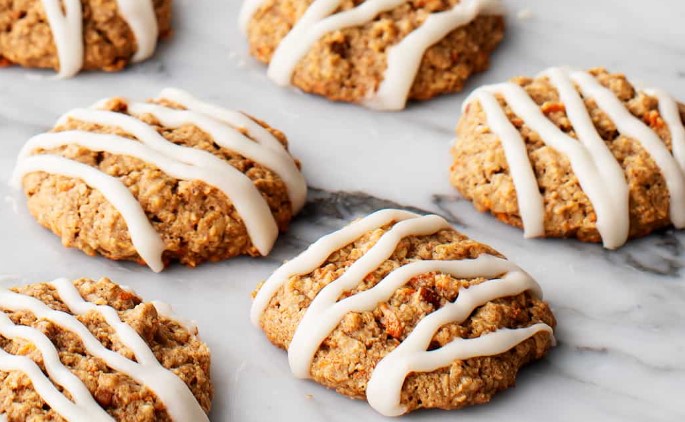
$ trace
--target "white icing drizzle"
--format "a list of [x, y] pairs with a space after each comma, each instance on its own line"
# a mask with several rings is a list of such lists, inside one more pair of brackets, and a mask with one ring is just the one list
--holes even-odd
[[131, 113], [140, 115], [149, 114], [155, 117], [166, 127], [177, 128], [186, 125], [195, 125], [207, 134], [211, 135], [215, 143], [222, 147], [232, 150], [268, 168], [278, 175], [286, 185], [292, 208], [294, 212], [302, 208], [306, 200], [307, 187], [303, 177], [293, 159], [284, 149], [280, 151], [263, 146], [222, 122], [206, 115], [187, 110], [178, 110], [150, 103], [133, 103], [128, 105]]
[[[597, 206], [597, 226], [606, 247], [611, 249], [619, 247], [627, 241], [629, 234], [630, 221], [629, 216], [629, 189], [623, 170], [611, 151], [598, 132], [586, 107], [580, 95], [576, 90], [567, 72], [559, 68], [551, 68], [545, 74], [559, 94], [561, 102], [565, 105], [569, 119], [578, 139], [585, 148], [590, 157], [591, 162], [586, 162], [590, 167], [593, 163], [597, 174], [592, 174], [592, 169], [589, 175], [580, 180], [581, 186], [588, 194], [593, 204], [603, 201], [611, 202], [604, 207], [602, 213]], [[590, 197], [590, 192], [597, 193], [591, 188], [601, 184], [604, 192], [599, 192], [599, 198]], [[550, 122], [549, 127], [552, 140], [556, 128], [545, 116], [545, 121]], [[567, 143], [577, 145], [577, 141], [567, 136], [563, 136]], [[576, 164], [579, 172], [584, 170], [581, 165]], [[567, 153], [570, 159], [573, 160], [571, 153]], [[555, 145], [551, 144], [553, 148], [557, 149]], [[562, 149], [557, 150], [566, 153]]]
[[323, 237], [313, 244], [305, 251], [293, 260], [289, 261], [275, 271], [267, 280], [260, 289], [254, 300], [251, 310], [251, 319], [254, 325], [259, 326], [259, 319], [273, 297], [281, 286], [290, 278], [294, 276], [307, 274], [313, 271], [318, 267], [329, 257], [332, 252], [352, 243], [365, 233], [393, 222], [418, 217], [417, 214], [399, 210], [381, 210], [353, 223], [338, 231]]
[[[597, 214], [597, 227], [603, 238], [607, 248], [615, 248], [625, 243], [628, 235], [628, 219], [621, 220], [614, 217], [621, 215], [615, 208], [611, 200], [613, 195], [600, 174], [591, 152], [579, 142], [564, 133], [542, 113], [539, 106], [528, 95], [524, 89], [518, 85], [511, 83], [492, 86], [492, 91], [501, 94], [516, 115], [524, 120], [529, 127], [539, 134], [544, 143], [567, 156], [582, 188], [588, 196], [594, 207]], [[627, 213], [627, 188], [626, 186], [625, 205], [624, 209]]]
[[[473, 93], [473, 98], [478, 100], [487, 116], [487, 122], [492, 131], [500, 138], [509, 167], [510, 173], [519, 199], [518, 203], [520, 215], [524, 226], [524, 236], [528, 238], [541, 237], [545, 234], [544, 221], [545, 210], [543, 198], [538, 186], [536, 177], [529, 159], [525, 143], [519, 132], [508, 119], [494, 95], [484, 90]], [[468, 104], [470, 100], [466, 100], [464, 106]]]
[[675, 228], [685, 228], [685, 175], [675, 159], [659, 136], [644, 123], [632, 114], [611, 90], [603, 86], [589, 73], [576, 71], [571, 73], [571, 77], [586, 97], [594, 99], [598, 105], [609, 117], [614, 123], [621, 134], [638, 141], [649, 154], [660, 169], [670, 193], [670, 216]]
[[[257, 248], [268, 253], [278, 232], [276, 225], [262, 225], [263, 220], [273, 222], [273, 217], [268, 206], [250, 180], [241, 172], [228, 165], [224, 166], [234, 171], [218, 171], [214, 168], [205, 168], [186, 164], [175, 160], [150, 148], [143, 143], [134, 141], [120, 136], [92, 133], [83, 131], [65, 131], [38, 135], [30, 140], [26, 145], [26, 151], [34, 151], [38, 149], [52, 149], [67, 145], [78, 145], [93, 151], [124, 155], [136, 158], [153, 165], [172, 177], [181, 180], [198, 180], [215, 187], [232, 200], [239, 214], [247, 216], [244, 220], [249, 234]], [[141, 205], [136, 202], [142, 211], [138, 214], [141, 218], [145, 215]], [[218, 160], [224, 162], [213, 155], [208, 154]], [[161, 257], [162, 249], [159, 253]]]
[[252, 322], [257, 323], [269, 302], [279, 288], [292, 276], [308, 274], [321, 265], [331, 254], [355, 241], [365, 233], [395, 222], [365, 254], [351, 265], [343, 274], [320, 291], [309, 306], [298, 326], [288, 350], [291, 369], [297, 377], [309, 377], [312, 361], [321, 344], [348, 313], [371, 311], [381, 303], [388, 301], [397, 290], [416, 276], [435, 272], [449, 274], [457, 278], [502, 277], [461, 290], [456, 300], [424, 318], [400, 345], [380, 362], [374, 370], [366, 392], [369, 403], [378, 411], [387, 416], [395, 416], [405, 413], [406, 409], [400, 404], [401, 389], [407, 376], [413, 372], [431, 372], [450, 365], [453, 361], [504, 353], [539, 332], [554, 333], [544, 322], [516, 330], [503, 329], [472, 339], [457, 339], [442, 348], [427, 352], [430, 342], [440, 328], [448, 323], [462, 323], [477, 308], [497, 298], [512, 296], [528, 291], [541, 298], [540, 288], [531, 277], [508, 260], [488, 255], [482, 255], [475, 259], [452, 261], [415, 261], [394, 270], [372, 288], [340, 300], [344, 293], [353, 289], [369, 274], [381, 266], [394, 253], [400, 241], [409, 236], [429, 235], [451, 227], [443, 218], [436, 216], [421, 217], [415, 214], [394, 210], [384, 210], [373, 214], [319, 240], [299, 256], [284, 265], [274, 273], [259, 291], [252, 309]]
[[[89, 354], [102, 360], [111, 368], [128, 376], [151, 390], [165, 406], [172, 419], [182, 421], [208, 421], [207, 416], [185, 383], [172, 372], [161, 365], [150, 348], [132, 327], [122, 322], [116, 310], [108, 306], [95, 304], [85, 301], [70, 280], [61, 279], [51, 282], [62, 300], [74, 315], [80, 315], [90, 312], [99, 312], [114, 331], [121, 342], [134, 353], [136, 361], [131, 360], [118, 353], [108, 349], [76, 318], [72, 315], [52, 309], [37, 299], [0, 288], [0, 308], [11, 311], [30, 311], [39, 319], [48, 320], [71, 332], [79, 338]], [[41, 397], [59, 413], [71, 420], [93, 420], [98, 415], [81, 395], [81, 390], [75, 404], [67, 400], [50, 382], [40, 370], [36, 373], [37, 366], [18, 357], [0, 353], [0, 366], [25, 372], [31, 379]], [[38, 334], [30, 334], [28, 340], [34, 342], [43, 355], [49, 373], [60, 385], [78, 390], [78, 385], [65, 373], [69, 371], [53, 359], [58, 355], [55, 347], [42, 339], [40, 331], [27, 327], [22, 327], [23, 331], [31, 331]]]
[[[81, 0], [41, 0], [49, 23], [58, 55], [60, 64], [59, 77], [66, 78], [71, 77], [78, 73], [83, 66], [84, 56], [83, 23], [83, 14]], [[131, 29], [136, 39], [138, 48], [133, 58], [134, 62], [142, 61], [153, 54], [156, 46], [158, 35], [158, 25], [152, 0], [117, 0], [119, 12]], [[64, 4], [64, 12], [61, 8]]]
[[[11, 355], [0, 348], [0, 371], [20, 371], [28, 377], [37, 393], [43, 398], [48, 405], [67, 420], [76, 421], [86, 420], [101, 421], [113, 420], [112, 418], [108, 419], [90, 413], [67, 399], [50, 381], [43, 373], [36, 363], [24, 356]], [[5, 415], [0, 415], [0, 420], [7, 420], [1, 418]]]
[[675, 227], [685, 227], [685, 175], [679, 165], [678, 155], [685, 151], [685, 131], [678, 115], [674, 100], [660, 91], [660, 107], [674, 139], [674, 158], [656, 133], [629, 112], [612, 91], [604, 87], [589, 73], [553, 68], [542, 73], [557, 90], [576, 135], [577, 141], [562, 131], [547, 118], [526, 91], [517, 84], [507, 83], [482, 87], [475, 91], [464, 103], [464, 107], [475, 101], [479, 101], [487, 117], [487, 122], [494, 134], [498, 136], [502, 143], [517, 193], [520, 211], [526, 235], [534, 233], [538, 236], [544, 234], [544, 206], [521, 135], [509, 120], [495, 96], [500, 94], [512, 110], [525, 124], [539, 135], [541, 140], [568, 158], [582, 188], [592, 204], [597, 215], [597, 227], [606, 248], [615, 249], [624, 244], [629, 236], [630, 222], [628, 185], [621, 166], [597, 131], [581, 96], [575, 89], [576, 84], [585, 97], [594, 99], [598, 105], [612, 120], [622, 134], [638, 141], [653, 158], [662, 171], [671, 195], [671, 218]]
[[418, 29], [408, 35], [398, 44], [390, 48], [387, 53], [387, 67], [384, 78], [377, 91], [365, 101], [364, 105], [370, 108], [380, 110], [400, 110], [405, 108], [409, 93], [418, 73], [425, 52], [457, 28], [467, 25], [480, 15], [493, 14], [503, 14], [503, 9], [500, 0], [462, 0], [450, 10], [430, 15]]
[[0, 348], [0, 370], [7, 371], [17, 370], [26, 374], [41, 397], [58, 413], [68, 420], [112, 421], [112, 419], [99, 405], [94, 399], [82, 381], [61, 363], [58, 352], [48, 337], [38, 330], [30, 327], [15, 325], [5, 313], [0, 312], [0, 335], [8, 339], [23, 339], [33, 344], [40, 353], [47, 372], [55, 382], [69, 392], [74, 401], [72, 402], [59, 392], [34, 362], [29, 357], [11, 355]]
[[[376, 269], [393, 254], [399, 243], [408, 236], [423, 236], [432, 234], [452, 227], [441, 217], [433, 215], [409, 219], [397, 223], [364, 255], [346, 270], [344, 274], [321, 290], [309, 306], [305, 315], [299, 324], [288, 350], [291, 370], [296, 377], [305, 378], [309, 376], [309, 371], [313, 357], [320, 343], [338, 323], [346, 313], [350, 311], [351, 307], [343, 305], [340, 314], [326, 315], [330, 318], [324, 319], [323, 314], [329, 310], [338, 300], [343, 293], [356, 287], [365, 276]], [[311, 341], [317, 337], [321, 337], [319, 343]], [[321, 329], [318, 336], [314, 332], [317, 328]], [[375, 305], [382, 301], [377, 299]]]
[[[278, 235], [278, 228], [270, 209], [265, 199], [247, 176], [222, 159], [207, 151], [175, 144], [162, 136], [152, 127], [133, 117], [124, 114], [98, 110], [78, 109], [63, 116], [57, 124], [62, 125], [70, 118], [86, 122], [119, 127], [137, 138], [140, 142], [127, 141], [125, 147], [118, 142], [121, 138], [108, 138], [93, 134], [90, 138], [96, 140], [111, 140], [107, 144], [107, 151], [114, 153], [115, 148], [125, 155], [132, 155], [131, 148], [140, 151], [147, 148], [146, 157], [141, 159], [155, 165], [164, 171], [158, 164], [160, 160], [167, 163], [172, 160], [179, 164], [185, 163], [192, 167], [183, 173], [187, 175], [192, 174], [196, 180], [200, 180], [221, 190], [231, 201], [242, 218], [252, 242], [262, 255], [268, 255]], [[28, 154], [39, 146], [34, 144], [45, 138], [55, 138], [55, 134], [38, 135], [38, 141], [30, 141], [24, 148], [24, 153]], [[88, 148], [103, 148], [104, 143], [97, 146], [97, 142], [90, 142]], [[65, 144], [68, 144], [68, 136], [64, 135]], [[185, 177], [184, 180], [189, 180], [193, 177]], [[81, 139], [88, 137], [82, 134]]]
[[264, 4], [264, 0], [244, 0], [243, 5], [239, 13], [239, 27], [243, 34], [247, 34], [249, 23], [252, 18], [260, 7]]
[[[514, 329], [500, 329], [492, 333], [483, 335], [473, 339], [457, 339], [437, 350], [431, 351], [424, 351], [428, 346], [418, 345], [419, 341], [408, 343], [406, 348], [398, 349], [411, 339], [406, 339], [399, 347], [378, 364], [367, 386], [366, 396], [371, 406], [385, 416], [398, 416], [405, 413], [406, 409], [399, 401], [403, 384], [409, 373], [424, 372], [431, 372], [446, 366], [456, 360], [463, 360], [483, 356], [493, 356], [504, 353], [538, 333], [545, 332], [552, 336], [554, 331], [547, 324], [539, 323], [526, 328]], [[435, 331], [424, 331], [431, 336], [435, 335]], [[442, 316], [435, 312], [436, 317]], [[420, 327], [416, 326], [415, 331]]]
[[313, 2], [300, 20], [281, 42], [272, 56], [268, 71], [268, 76], [279, 85], [284, 86], [290, 84], [295, 67], [317, 41], [327, 34], [343, 28], [358, 26], [372, 21], [375, 16], [385, 11], [394, 9], [402, 4], [407, 0], [369, 0], [362, 3], [357, 7], [331, 15], [341, 4], [342, 0], [318, 0]]
[[255, 141], [264, 146], [274, 149], [279, 152], [286, 151], [284, 145], [274, 136], [270, 132], [243, 113], [230, 110], [207, 103], [199, 100], [186, 91], [174, 88], [164, 88], [158, 98], [169, 100], [183, 106], [189, 110], [206, 115], [227, 124], [235, 129], [245, 129]]
[[101, 172], [97, 169], [67, 158], [48, 154], [32, 156], [18, 162], [13, 174], [12, 185], [20, 189], [21, 181], [25, 175], [35, 172], [43, 172], [81, 179], [89, 186], [100, 191], [105, 198], [119, 211], [128, 227], [132, 242], [141, 257], [152, 270], [156, 272], [162, 271], [164, 267], [161, 257], [165, 247], [164, 242], [150, 223], [141, 206], [125, 185], [118, 179]]
[[[39, 149], [47, 150], [73, 144], [95, 151], [131, 156], [152, 164], [169, 175], [181, 180], [200, 180], [222, 191], [232, 202], [243, 221], [252, 242], [262, 255], [268, 255], [278, 235], [278, 226], [266, 200], [249, 177], [218, 156], [200, 149], [179, 145], [167, 140], [153, 127], [133, 116], [110, 111], [94, 109], [75, 109], [58, 119], [57, 127], [63, 126], [71, 119], [99, 125], [116, 127], [135, 137], [137, 141], [119, 136], [77, 131], [53, 132], [39, 135], [31, 139], [22, 149], [13, 177], [13, 185], [20, 189], [23, 176], [30, 172], [41, 171], [79, 178], [100, 190], [118, 210], [123, 205], [128, 213], [122, 214], [129, 228], [134, 245], [145, 262], [155, 271], [162, 271], [163, 242], [150, 224], [140, 204], [133, 205], [135, 199], [120, 181], [104, 174], [98, 175], [98, 170], [65, 158], [53, 157], [47, 159], [32, 155]], [[187, 124], [195, 125], [212, 136], [215, 142], [273, 170], [285, 182], [294, 214], [299, 211], [306, 201], [307, 185], [294, 160], [283, 145], [267, 131], [244, 115], [203, 103], [181, 90], [165, 89], [162, 96], [198, 111], [183, 111], [150, 104], [129, 104], [129, 111], [136, 115], [151, 114], [167, 126], [177, 127]], [[241, 129], [255, 137], [255, 142], [241, 133]], [[103, 100], [97, 104], [101, 106], [108, 101]]]
[[[84, 52], [84, 48], [82, 36], [82, 28], [83, 24], [81, 0], [42, 0], [47, 19], [50, 25], [59, 60], [59, 77], [66, 78], [73, 76], [80, 71], [83, 64]], [[63, 3], [65, 11], [62, 11], [62, 3]]]
[[646, 89], [645, 93], [656, 98], [659, 103], [659, 111], [662, 118], [668, 127], [671, 137], [671, 142], [673, 154], [681, 169], [685, 174], [685, 127], [681, 118], [678, 105], [674, 98], [661, 89]]
[[[388, 49], [387, 56], [387, 67], [383, 81], [376, 92], [370, 92], [364, 106], [380, 110], [399, 110], [405, 107], [410, 90], [418, 72], [423, 56], [427, 50], [457, 28], [467, 25], [480, 15], [489, 14], [503, 14], [503, 8], [500, 0], [463, 0], [449, 10], [429, 15], [420, 27], [408, 35], [398, 44]], [[297, 65], [317, 41], [327, 34], [347, 28], [365, 25], [381, 13], [391, 10], [405, 3], [407, 0], [368, 0], [353, 8], [339, 13], [333, 13], [342, 5], [342, 0], [315, 0], [277, 47], [269, 65], [268, 76], [279, 85], [287, 85], [291, 83], [292, 75]], [[240, 26], [246, 33], [249, 22], [259, 8], [264, 4], [264, 0], [249, 0], [244, 2], [240, 15]]]
[[[344, 292], [353, 289], [365, 275], [377, 268], [386, 258], [363, 267], [351, 267], [338, 279], [324, 288], [313, 300], [299, 326], [288, 348], [292, 372], [300, 378], [308, 377], [312, 359], [320, 345], [335, 328], [345, 315], [351, 312], [362, 312], [374, 310], [379, 304], [390, 299], [395, 292], [413, 278], [422, 274], [437, 272], [448, 274], [461, 278], [494, 277], [517, 268], [508, 261], [484, 255], [475, 260], [449, 261], [419, 261], [408, 264], [392, 272], [374, 287], [339, 301], [338, 300]], [[386, 252], [391, 249], [381, 246], [380, 250]], [[403, 222], [411, 224], [413, 220]]]
[[157, 301], [153, 301], [149, 303], [151, 303], [155, 308], [158, 314], [159, 315], [164, 317], [177, 323], [189, 332], [197, 336], [199, 331], [196, 321], [188, 320], [179, 316], [174, 312], [173, 307], [169, 304], [163, 302]]
[[158, 23], [155, 12], [154, 5], [152, 0], [117, 0], [119, 12], [131, 29], [136, 39], [137, 45], [137, 50], [132, 59], [135, 62], [140, 62], [152, 56], [156, 48], [159, 32]]

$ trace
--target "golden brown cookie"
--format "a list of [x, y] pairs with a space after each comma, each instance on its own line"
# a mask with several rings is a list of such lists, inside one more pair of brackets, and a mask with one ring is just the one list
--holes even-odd
[[627, 239], [644, 236], [656, 230], [672, 226], [685, 228], [685, 113], [674, 99], [659, 89], [637, 90], [625, 76], [598, 69], [582, 72], [553, 67], [534, 78], [518, 77], [508, 83], [480, 88], [465, 102], [464, 111], [457, 128], [457, 138], [452, 151], [454, 162], [451, 168], [451, 182], [479, 211], [488, 211], [505, 223], [524, 228], [527, 237], [569, 237], [588, 242], [603, 242], [607, 248], [619, 248]]
[[168, 304], [144, 302], [134, 293], [106, 279], [98, 280], [82, 279], [74, 281], [61, 279], [51, 282], [34, 284], [10, 289], [0, 288], [0, 392], [0, 414], [9, 421], [43, 420], [104, 421], [157, 421], [188, 420], [207, 421], [213, 394], [210, 372], [210, 353], [208, 348], [197, 336], [197, 328], [174, 317]]
[[248, 39], [251, 54], [260, 61], [269, 64], [269, 77], [281, 85], [293, 85], [307, 92], [324, 96], [332, 100], [360, 103], [373, 108], [388, 110], [402, 109], [408, 100], [425, 100], [440, 94], [461, 91], [468, 76], [487, 69], [489, 56], [502, 39], [504, 32], [503, 10], [498, 0], [246, 0], [241, 15], [241, 23]]
[[73, 110], [62, 117], [52, 131], [35, 137], [24, 146], [14, 173], [14, 185], [23, 188], [28, 200], [28, 208], [39, 223], [61, 237], [64, 246], [79, 248], [90, 255], [99, 254], [114, 260], [129, 260], [147, 264], [157, 272], [174, 260], [193, 267], [205, 261], [218, 261], [239, 255], [264, 256], [269, 253], [280, 231], [285, 231], [293, 215], [300, 210], [306, 200], [306, 184], [299, 170], [299, 164], [288, 152], [286, 138], [282, 133], [251, 117], [202, 102], [179, 90], [166, 88], [158, 99], [140, 103], [118, 98], [102, 101], [94, 108]]
[[497, 392], [513, 386], [518, 372], [523, 365], [543, 357], [553, 344], [554, 317], [548, 305], [542, 300], [539, 286], [529, 275], [489, 247], [472, 240], [454, 230], [443, 218], [434, 215], [422, 217], [405, 211], [381, 210], [321, 239], [299, 256], [283, 265], [257, 290], [252, 310], [252, 321], [261, 327], [272, 344], [288, 351], [290, 366], [297, 377], [308, 378], [349, 397], [366, 400], [383, 415], [395, 416], [420, 408], [455, 409], [488, 402]]
[[72, 76], [80, 70], [92, 70], [119, 71], [130, 62], [144, 60], [153, 54], [158, 38], [168, 36], [171, 32], [172, 0], [67, 0], [62, 3], [58, 0], [0, 0], [0, 62], [34, 68], [51, 68], [59, 71], [62, 77]]

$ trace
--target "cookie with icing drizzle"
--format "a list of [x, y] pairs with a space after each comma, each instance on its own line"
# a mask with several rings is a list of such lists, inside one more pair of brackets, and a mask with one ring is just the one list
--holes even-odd
[[240, 15], [240, 24], [248, 39], [251, 55], [268, 65], [268, 76], [280, 86], [293, 85], [307, 92], [325, 96], [332, 100], [360, 103], [371, 108], [383, 110], [398, 110], [404, 108], [408, 100], [425, 100], [440, 94], [460, 91], [469, 75], [487, 69], [489, 56], [502, 39], [504, 31], [503, 8], [500, 0], [440, 0], [428, 1], [406, 0], [245, 0]]
[[387, 416], [396, 416], [421, 408], [455, 409], [488, 402], [496, 393], [514, 385], [517, 373], [522, 366], [544, 356], [553, 344], [554, 316], [541, 296], [540, 287], [528, 274], [489, 247], [472, 240], [454, 230], [443, 218], [435, 215], [421, 216], [404, 211], [388, 209], [379, 211], [319, 240], [300, 255], [283, 265], [257, 290], [251, 312], [252, 322], [262, 328], [273, 344], [288, 351], [289, 364], [295, 376], [312, 379], [349, 397], [367, 400], [374, 409]]
[[207, 421], [213, 393], [210, 375], [210, 353], [208, 348], [197, 336], [197, 328], [174, 315], [169, 305], [157, 302], [145, 302], [133, 292], [106, 279], [98, 280], [82, 279], [74, 281], [59, 279], [54, 281], [13, 288], [0, 288], [0, 392], [4, 399], [0, 403], [0, 414], [10, 421], [38, 420], [73, 421]]
[[172, 0], [0, 0], [0, 64], [14, 64], [34, 68], [51, 68], [59, 71], [59, 77], [70, 77], [82, 70], [119, 71], [130, 62], [139, 62], [151, 57], [156, 48], [158, 38], [168, 36], [171, 31]]
[[28, 208], [38, 222], [59, 236], [65, 246], [78, 248], [91, 255], [98, 254], [114, 260], [133, 260], [159, 271], [174, 260], [193, 267], [205, 261], [218, 261], [239, 255], [264, 256], [269, 253], [279, 233], [286, 230], [291, 219], [302, 207], [306, 198], [307, 187], [296, 160], [289, 154], [285, 135], [244, 114], [221, 108], [201, 101], [181, 90], [165, 89], [157, 99], [143, 102], [117, 98], [100, 101], [93, 107], [73, 110], [62, 116], [53, 130], [30, 139], [21, 151], [12, 179], [15, 188], [23, 188], [28, 200]]
[[455, 187], [481, 211], [489, 211], [501, 221], [524, 229], [525, 237], [548, 237], [575, 238], [588, 242], [602, 242], [607, 249], [619, 248], [629, 239], [644, 236], [656, 230], [669, 227], [684, 228], [685, 223], [685, 108], [661, 89], [637, 89], [623, 74], [613, 74], [603, 69], [594, 69], [587, 72], [561, 68], [550, 68], [534, 78], [516, 78], [509, 82], [479, 88], [465, 101], [453, 150], [454, 163], [451, 169], [451, 180]]

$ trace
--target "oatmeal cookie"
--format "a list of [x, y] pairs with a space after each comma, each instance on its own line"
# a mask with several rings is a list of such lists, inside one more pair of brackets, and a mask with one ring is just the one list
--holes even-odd
[[168, 304], [144, 302], [134, 293], [106, 279], [98, 280], [82, 279], [74, 281], [60, 279], [52, 282], [33, 284], [12, 289], [0, 288], [0, 392], [0, 414], [10, 422], [31, 420], [134, 421], [208, 420], [213, 393], [210, 377], [210, 353], [208, 347], [198, 339], [195, 327], [174, 317]]
[[103, 100], [93, 108], [72, 110], [62, 117], [52, 131], [35, 137], [26, 144], [20, 155], [13, 179], [17, 188], [23, 187], [30, 211], [39, 223], [59, 236], [65, 246], [78, 248], [90, 255], [98, 254], [114, 260], [129, 260], [147, 264], [157, 272], [174, 260], [193, 267], [205, 261], [219, 261], [239, 255], [264, 256], [269, 253], [279, 233], [286, 230], [293, 215], [301, 209], [305, 201], [307, 188], [298, 163], [289, 153], [285, 136], [259, 120], [205, 103], [180, 90], [166, 88], [157, 100], [135, 102], [120, 98]]
[[365, 399], [379, 412], [388, 416], [395, 416], [421, 408], [456, 409], [487, 402], [498, 392], [513, 386], [519, 369], [526, 364], [543, 357], [553, 344], [554, 317], [548, 305], [542, 300], [539, 286], [529, 275], [488, 246], [478, 243], [457, 232], [442, 218], [434, 215], [422, 217], [405, 211], [381, 210], [319, 240], [301, 255], [282, 266], [257, 290], [252, 310], [252, 321], [261, 327], [272, 344], [288, 351], [290, 366], [296, 376], [310, 379], [352, 398]]
[[490, 55], [502, 39], [504, 32], [503, 10], [499, 0], [403, 0], [389, 1], [367, 0], [245, 0], [241, 16], [243, 28], [248, 39], [251, 54], [260, 61], [269, 64], [269, 77], [280, 85], [293, 85], [304, 91], [326, 97], [332, 100], [359, 103], [381, 110], [398, 110], [405, 107], [407, 100], [425, 100], [440, 94], [460, 91], [471, 74], [487, 69]]
[[59, 71], [62, 77], [70, 77], [83, 70], [119, 71], [129, 63], [145, 60], [154, 53], [158, 38], [167, 37], [171, 32], [172, 0], [70, 0], [62, 2], [58, 0], [0, 0], [0, 63], [7, 65], [13, 64], [33, 68], [51, 68]]
[[507, 83], [480, 88], [465, 102], [464, 111], [457, 128], [457, 138], [452, 151], [454, 162], [451, 168], [451, 180], [454, 186], [481, 211], [489, 211], [501, 221], [524, 229], [527, 237], [576, 238], [586, 242], [603, 242], [606, 247], [613, 249], [622, 246], [628, 239], [644, 236], [656, 230], [672, 226], [685, 228], [685, 114], [676, 101], [663, 91], [656, 89], [638, 90], [623, 74], [615, 74], [599, 68], [584, 72], [552, 67], [535, 78], [518, 77]]

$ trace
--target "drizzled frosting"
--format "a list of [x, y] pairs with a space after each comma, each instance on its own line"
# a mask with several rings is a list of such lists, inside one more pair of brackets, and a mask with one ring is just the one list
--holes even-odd
[[[52, 309], [44, 303], [32, 297], [0, 288], [0, 308], [10, 312], [27, 311], [32, 313], [39, 319], [50, 321], [78, 337], [89, 354], [100, 359], [109, 367], [130, 377], [137, 382], [151, 390], [164, 405], [171, 418], [177, 421], [208, 421], [207, 416], [186, 384], [171, 371], [161, 365], [150, 348], [133, 328], [122, 321], [114, 308], [85, 301], [71, 281], [64, 279], [58, 279], [51, 283], [60, 298], [73, 315]], [[51, 408], [67, 420], [109, 421], [114, 419], [99, 406], [82, 381], [61, 363], [56, 347], [39, 329], [16, 325], [4, 314], [0, 312], [0, 335], [9, 339], [20, 338], [31, 342], [40, 353], [49, 379], [29, 357], [12, 355], [0, 350], [0, 371], [21, 371], [29, 377], [36, 391]], [[98, 312], [112, 329], [118, 338], [135, 355], [135, 361], [105, 347], [74, 315], [82, 315], [89, 312]], [[72, 398], [67, 398], [55, 385], [62, 387]]]
[[[84, 55], [83, 22], [83, 14], [81, 0], [41, 0], [50, 26], [57, 51], [60, 65], [59, 76], [64, 78], [73, 76], [83, 68]], [[155, 51], [158, 35], [158, 25], [152, 0], [117, 0], [117, 4], [119, 13], [129, 26], [135, 37], [137, 45], [137, 50], [132, 59], [135, 63], [149, 58]], [[64, 4], [64, 11], [61, 9]]]
[[455, 361], [481, 356], [490, 356], [502, 353], [540, 332], [552, 333], [551, 327], [542, 323], [519, 329], [503, 329], [472, 339], [457, 339], [441, 348], [427, 352], [430, 342], [440, 328], [449, 323], [462, 323], [478, 307], [498, 298], [512, 296], [528, 291], [540, 298], [541, 294], [539, 286], [529, 275], [507, 260], [489, 255], [482, 255], [475, 259], [451, 261], [414, 261], [392, 271], [374, 287], [343, 299], [343, 293], [352, 290], [360, 284], [368, 274], [379, 268], [394, 252], [405, 237], [429, 235], [452, 228], [443, 218], [434, 215], [422, 217], [413, 213], [397, 210], [382, 210], [320, 239], [299, 256], [283, 265], [265, 283], [257, 294], [251, 310], [252, 322], [258, 325], [262, 314], [275, 294], [291, 277], [309, 274], [324, 263], [329, 256], [372, 230], [393, 224], [365, 254], [346, 269], [342, 275], [322, 289], [312, 301], [298, 326], [287, 350], [291, 369], [296, 376], [306, 378], [310, 376], [310, 368], [316, 352], [322, 343], [349, 312], [368, 312], [390, 299], [395, 292], [416, 276], [436, 272], [448, 274], [458, 278], [486, 278], [490, 280], [460, 291], [456, 300], [424, 318], [400, 345], [378, 363], [367, 386], [367, 400], [379, 412], [388, 416], [396, 416], [407, 412], [400, 402], [401, 389], [407, 376], [413, 372], [430, 372], [448, 366]]
[[[79, 131], [52, 132], [39, 135], [29, 140], [20, 153], [12, 180], [14, 187], [20, 188], [23, 177], [29, 173], [42, 171], [80, 179], [93, 188], [98, 189], [120, 213], [128, 226], [132, 242], [142, 259], [155, 271], [163, 270], [162, 255], [165, 249], [164, 243], [148, 219], [142, 207], [121, 180], [74, 160], [51, 154], [34, 155], [36, 151], [52, 149], [68, 145], [77, 145], [90, 150], [134, 157], [155, 166], [170, 176], [180, 180], [198, 180], [215, 187], [229, 198], [244, 222], [251, 241], [263, 256], [269, 253], [278, 234], [277, 224], [266, 201], [252, 181], [247, 176], [224, 160], [206, 151], [173, 143], [161, 136], [156, 129], [139, 119], [143, 115], [153, 115], [163, 126], [175, 128], [185, 125], [194, 125], [209, 134], [218, 145], [242, 155], [276, 173], [286, 185], [293, 213], [298, 213], [306, 199], [306, 183], [295, 162], [283, 145], [265, 129], [256, 129], [258, 125], [246, 116], [204, 103], [179, 90], [167, 88], [160, 97], [184, 106], [189, 110], [178, 110], [156, 104], [128, 103], [130, 115], [98, 109], [76, 109], [59, 118], [58, 127], [70, 119], [107, 126], [117, 127], [136, 138], [135, 140], [120, 136]], [[245, 128], [252, 138], [254, 129], [254, 140], [241, 133]]]
[[509, 120], [496, 96], [500, 96], [522, 122], [540, 136], [541, 141], [567, 157], [581, 187], [594, 207], [597, 217], [597, 227], [606, 248], [615, 249], [627, 242], [630, 228], [629, 189], [622, 167], [598, 132], [583, 99], [592, 99], [616, 126], [619, 133], [637, 141], [652, 158], [660, 169], [670, 193], [670, 216], [675, 228], [685, 227], [685, 132], [675, 100], [661, 90], [646, 90], [647, 95], [652, 95], [659, 100], [659, 110], [671, 134], [673, 155], [657, 133], [630, 112], [616, 95], [589, 73], [559, 68], [551, 68], [542, 73], [558, 92], [577, 139], [565, 133], [549, 120], [525, 90], [517, 84], [507, 83], [485, 86], [478, 89], [464, 102], [464, 107], [478, 100], [485, 113], [488, 125], [501, 141], [516, 191], [526, 237], [544, 236], [544, 203], [535, 178], [522, 136]]
[[[404, 108], [411, 88], [426, 50], [458, 28], [467, 25], [480, 15], [489, 14], [503, 14], [503, 8], [500, 0], [462, 0], [449, 10], [429, 15], [419, 28], [408, 35], [396, 45], [387, 49], [387, 68], [382, 82], [375, 92], [369, 92], [364, 103], [367, 107], [382, 110], [399, 110]], [[381, 13], [395, 9], [408, 1], [406, 0], [367, 0], [353, 8], [335, 13], [341, 6], [343, 0], [314, 0], [304, 14], [280, 43], [276, 49], [269, 65], [268, 76], [279, 85], [289, 85], [297, 65], [318, 40], [327, 34], [347, 28], [361, 26], [371, 22]], [[245, 0], [240, 15], [240, 26], [246, 33], [250, 20], [263, 4], [265, 0]]]

